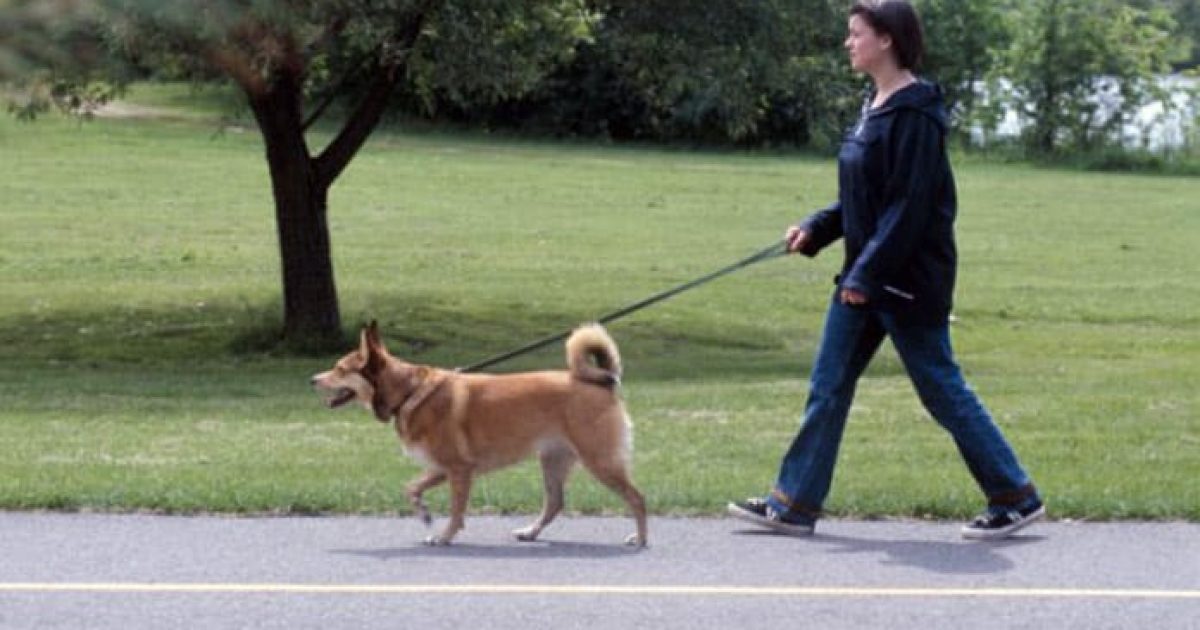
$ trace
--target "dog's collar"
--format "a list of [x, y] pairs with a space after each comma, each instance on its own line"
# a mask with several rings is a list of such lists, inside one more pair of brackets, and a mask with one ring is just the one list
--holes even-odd
[[392, 411], [392, 415], [398, 427], [404, 427], [412, 413], [432, 395], [447, 380], [444, 374], [436, 372], [434, 374], [422, 380], [412, 393]]

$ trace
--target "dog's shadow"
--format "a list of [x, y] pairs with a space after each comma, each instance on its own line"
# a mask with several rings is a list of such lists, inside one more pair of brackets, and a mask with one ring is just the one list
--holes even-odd
[[427, 557], [449, 559], [494, 559], [498, 560], [515, 559], [598, 559], [627, 557], [638, 554], [642, 549], [632, 546], [616, 544], [607, 545], [560, 541], [540, 541], [531, 543], [491, 544], [456, 543], [444, 546], [434, 546], [415, 544], [411, 546], [374, 549], [328, 549], [329, 554], [362, 557], [383, 561]]
[[[1000, 552], [1004, 549], [1039, 542], [1045, 537], [1036, 535], [1022, 535], [995, 542], [951, 542], [908, 540], [886, 540], [817, 533], [809, 540], [813, 543], [830, 546], [829, 553], [838, 554], [882, 554], [881, 564], [916, 568], [933, 573], [952, 575], [983, 575], [1001, 573], [1013, 570], [1017, 564]], [[738, 533], [749, 536], [762, 535], [779, 535], [759, 530], [747, 530]]]

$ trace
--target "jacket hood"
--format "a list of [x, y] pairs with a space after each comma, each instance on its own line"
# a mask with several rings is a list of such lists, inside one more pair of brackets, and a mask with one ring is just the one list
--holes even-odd
[[943, 91], [939, 85], [923, 79], [919, 80], [895, 93], [880, 107], [869, 112], [869, 117], [875, 117], [887, 115], [900, 110], [909, 109], [921, 112], [936, 122], [944, 133], [949, 129], [949, 117], [946, 109]]

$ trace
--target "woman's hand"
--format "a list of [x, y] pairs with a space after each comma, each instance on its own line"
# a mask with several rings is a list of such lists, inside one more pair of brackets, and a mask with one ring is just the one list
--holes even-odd
[[[810, 237], [810, 233], [798, 226], [790, 226], [785, 233], [785, 238], [788, 253], [794, 253], [799, 251], [808, 244]], [[868, 301], [868, 296], [864, 293], [855, 289], [843, 288], [839, 295], [841, 302], [848, 305], [865, 305]]]
[[864, 305], [868, 303], [868, 295], [854, 289], [847, 288], [843, 288], [840, 293], [840, 299], [843, 304], [855, 306]]
[[801, 250], [808, 243], [810, 236], [808, 232], [798, 226], [790, 226], [785, 233], [785, 238], [788, 253], [794, 253]]

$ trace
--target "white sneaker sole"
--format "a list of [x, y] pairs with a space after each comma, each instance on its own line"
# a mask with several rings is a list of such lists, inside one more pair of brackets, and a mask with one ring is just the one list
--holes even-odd
[[744, 509], [730, 502], [727, 506], [727, 512], [731, 517], [771, 529], [780, 533], [799, 537], [813, 535], [814, 527], [810, 525], [796, 525], [768, 519], [756, 513]]
[[962, 528], [962, 534], [963, 538], [971, 540], [993, 540], [1005, 538], [1043, 518], [1045, 515], [1045, 506], [1039, 507], [1039, 509], [1020, 520], [1005, 528], [990, 530], [975, 529], [968, 525]]

